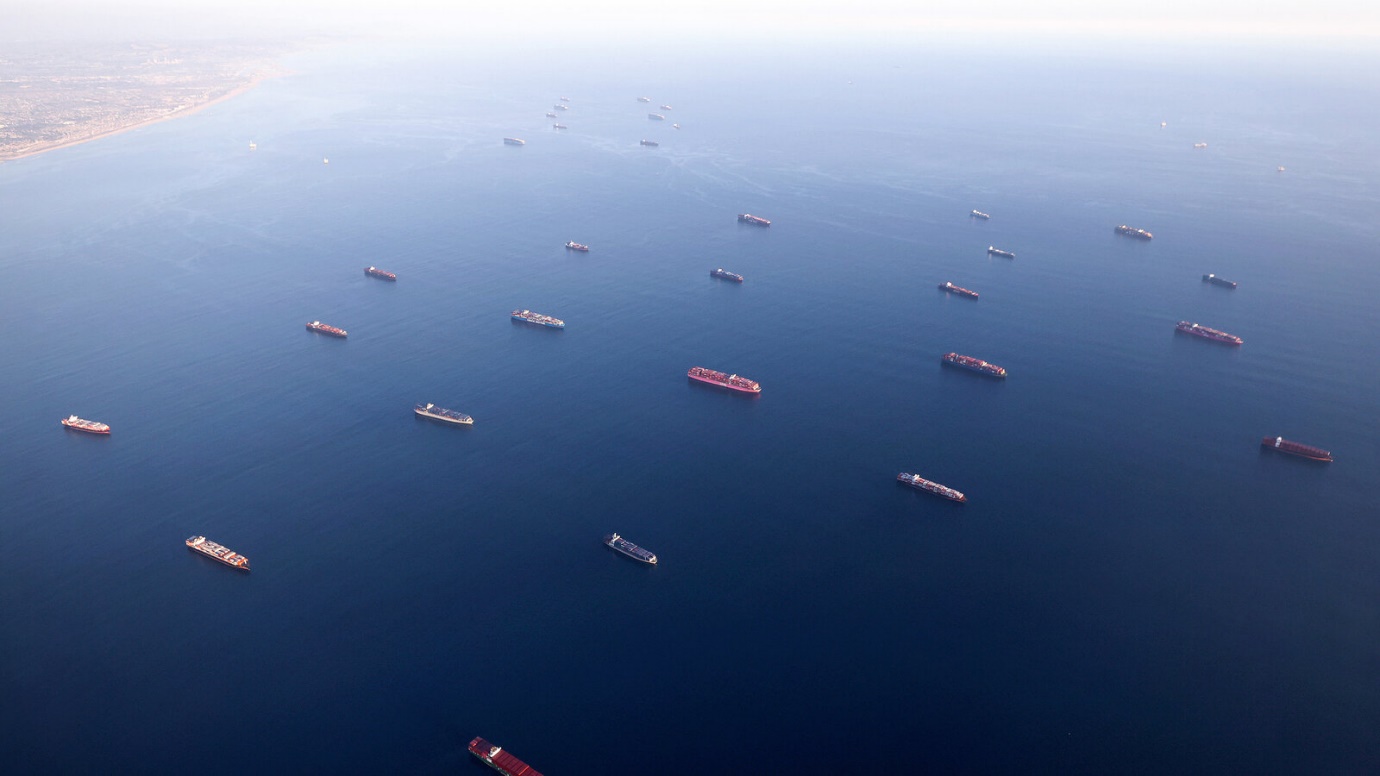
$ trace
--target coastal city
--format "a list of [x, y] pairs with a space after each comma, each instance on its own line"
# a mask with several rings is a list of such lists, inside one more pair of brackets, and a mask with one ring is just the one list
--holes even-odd
[[188, 113], [237, 94], [264, 79], [283, 74], [284, 70], [272, 60], [290, 48], [262, 43], [220, 43], [169, 45], [133, 43], [86, 44], [58, 49], [13, 47], [0, 56], [0, 162], [70, 145]]

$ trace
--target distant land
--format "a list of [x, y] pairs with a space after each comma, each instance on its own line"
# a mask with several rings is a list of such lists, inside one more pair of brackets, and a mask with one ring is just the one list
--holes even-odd
[[231, 43], [164, 44], [137, 43], [32, 47], [0, 55], [0, 163], [80, 143], [152, 123], [185, 115], [247, 91], [264, 79], [286, 73], [276, 58], [304, 45]]

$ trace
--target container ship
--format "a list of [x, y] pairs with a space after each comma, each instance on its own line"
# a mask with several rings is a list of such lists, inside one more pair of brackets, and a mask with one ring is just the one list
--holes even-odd
[[1238, 346], [1243, 343], [1242, 338], [1211, 328], [1187, 321], [1179, 321], [1176, 327], [1177, 331], [1211, 340], [1220, 343]]
[[719, 268], [716, 268], [709, 273], [713, 277], [728, 280], [740, 283], [744, 282], [744, 278], [742, 275]]
[[459, 425], [473, 425], [473, 418], [466, 414], [456, 411], [438, 407], [432, 403], [423, 404], [419, 403], [414, 406], [414, 412], [417, 416], [445, 423]]
[[751, 214], [744, 213], [738, 215], [738, 221], [754, 225], [768, 227], [771, 225], [771, 221], [767, 219], [755, 216]]
[[572, 241], [565, 243], [565, 249], [583, 252], [589, 252], [589, 246], [584, 244], [579, 243]]
[[373, 266], [369, 266], [364, 271], [366, 275], [389, 281], [396, 281], [397, 277], [395, 273], [386, 271]]
[[649, 120], [653, 120], [660, 121], [665, 119], [664, 115], [659, 114], [655, 113], [649, 113], [648, 116]]
[[1281, 437], [1264, 437], [1261, 446], [1277, 450], [1281, 452], [1317, 461], [1328, 462], [1334, 461], [1331, 452], [1316, 447], [1286, 440]]
[[987, 252], [989, 255], [1015, 259], [1015, 254], [1009, 251], [998, 249], [992, 246], [988, 246]]
[[690, 379], [740, 392], [752, 394], [760, 394], [762, 388], [758, 382], [733, 374], [729, 374], [700, 367], [692, 367], [687, 374]]
[[1122, 235], [1148, 241], [1153, 238], [1153, 234], [1145, 230], [1131, 227], [1123, 224], [1115, 227], [1115, 232]]
[[1232, 289], [1236, 289], [1238, 285], [1236, 282], [1230, 281], [1219, 277], [1214, 274], [1209, 273], [1202, 276], [1202, 281], [1208, 283], [1219, 286]]
[[67, 428], [89, 433], [103, 435], [109, 435], [111, 429], [107, 424], [80, 418], [76, 415], [71, 415], [68, 417], [60, 420], [60, 423]]
[[1007, 378], [1007, 370], [994, 364], [970, 356], [949, 352], [942, 357], [942, 363], [963, 368], [988, 376], [999, 378]]
[[958, 286], [946, 281], [945, 283], [939, 284], [938, 289], [976, 300], [980, 297], [977, 292]]
[[506, 145], [521, 146], [525, 145], [525, 141], [519, 138], [511, 137], [506, 137], [502, 140]]
[[607, 546], [624, 555], [638, 561], [652, 565], [656, 565], [658, 561], [656, 555], [648, 550], [628, 541], [615, 532], [604, 537], [604, 542]]
[[975, 209], [970, 212], [970, 218], [982, 220], [989, 220], [991, 216], [988, 214]]
[[640, 140], [640, 145], [648, 147], [659, 147], [659, 142], [655, 141], [644, 139]]
[[322, 323], [318, 320], [306, 324], [306, 328], [310, 331], [324, 334], [335, 337], [344, 338], [348, 336], [348, 332], [342, 329]]
[[957, 502], [963, 503], [967, 500], [964, 494], [954, 489], [925, 479], [916, 474], [902, 472], [897, 475], [897, 481], [916, 489], [936, 494]]
[[245, 556], [238, 554], [223, 546], [209, 540], [202, 536], [193, 536], [186, 540], [186, 545], [190, 549], [234, 568], [245, 571], [250, 571], [249, 561]]
[[524, 309], [522, 310], [515, 310], [510, 314], [513, 320], [531, 323], [551, 328], [563, 329], [566, 326], [564, 321], [553, 317], [536, 313], [529, 310]]
[[493, 745], [481, 737], [476, 737], [469, 744], [468, 748], [470, 753], [495, 770], [506, 776], [542, 776], [542, 774], [527, 764], [498, 746]]

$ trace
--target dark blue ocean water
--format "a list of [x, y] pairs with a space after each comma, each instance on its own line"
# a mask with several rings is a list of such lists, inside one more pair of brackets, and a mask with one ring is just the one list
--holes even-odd
[[[464, 745], [481, 734], [550, 774], [960, 772], [1365, 772], [1380, 765], [1380, 444], [1377, 435], [1380, 311], [1380, 90], [1374, 61], [1233, 48], [1119, 53], [916, 45], [735, 51], [682, 47], [488, 53], [361, 44], [320, 50], [291, 61], [295, 73], [192, 116], [0, 167], [0, 760], [19, 772], [483, 772]], [[689, 384], [693, 364], [742, 373], [765, 386], [756, 400]], [[250, 576], [205, 561], [182, 546], [200, 533], [250, 556]], [[1260, 451], [1260, 437], [1279, 434], [1333, 450], [1327, 467]], [[940, 368], [949, 349], [1007, 366], [1005, 383]], [[896, 485], [905, 469], [967, 492], [962, 507]], [[614, 529], [659, 554], [659, 567], [640, 567], [599, 544]], [[411, 415], [420, 400], [473, 414], [473, 429], [437, 427]], [[1238, 350], [1174, 334], [1181, 318], [1242, 335]], [[107, 439], [65, 432], [56, 421], [71, 412], [113, 425]], [[511, 324], [514, 306], [565, 318], [563, 333]], [[313, 318], [349, 329], [345, 342], [305, 332]], [[982, 292], [977, 304], [936, 291], [945, 279]], [[559, 134], [543, 116], [562, 94], [572, 99]], [[1114, 236], [1120, 222], [1154, 231], [1150, 244]], [[719, 265], [747, 275], [741, 287], [707, 277]], [[1234, 293], [1199, 282], [1207, 271], [1241, 282]], [[399, 273], [396, 285], [364, 277], [370, 263]], [[770, 230], [737, 224], [743, 210], [773, 219]], [[1017, 252], [1016, 261], [986, 257], [989, 243]]]

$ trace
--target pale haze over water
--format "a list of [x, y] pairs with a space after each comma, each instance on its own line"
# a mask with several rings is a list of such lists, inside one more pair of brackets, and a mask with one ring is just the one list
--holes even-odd
[[[1047, 6], [1044, 22], [996, 4], [1002, 47], [959, 23], [965, 6], [933, 6], [943, 29], [910, 36], [899, 4], [760, 3], [685, 12], [686, 41], [639, 5], [511, 5], [544, 30], [617, 16], [595, 41], [520, 35], [460, 46], [457, 38], [341, 40], [286, 59], [289, 74], [192, 116], [0, 165], [0, 364], [0, 728], [0, 761], [17, 771], [487, 773], [464, 749], [479, 734], [550, 774], [955, 772], [1361, 773], [1379, 762], [1380, 545], [1375, 334], [1379, 329], [1380, 59], [1354, 37], [1288, 43], [1020, 36], [1063, 14], [1083, 26], [1119, 23], [1135, 14], [1075, 3]], [[165, 30], [352, 28], [370, 7], [244, 3], [167, 17]], [[389, 29], [468, 27], [461, 15], [419, 2], [393, 8]], [[740, 373], [764, 385], [753, 399], [687, 382], [695, 364]], [[199, 533], [251, 557], [248, 576], [204, 561], [181, 545]], [[1333, 450], [1336, 463], [1318, 465], [1261, 450], [1261, 436], [1278, 434]], [[963, 506], [898, 486], [896, 472], [913, 471], [969, 494]], [[1003, 383], [940, 367], [951, 349], [1007, 367]], [[599, 544], [613, 530], [658, 553], [658, 567], [637, 566]], [[412, 404], [431, 401], [475, 416], [466, 430], [415, 420]], [[1240, 5], [1159, 6], [1208, 31]], [[1240, 349], [1174, 334], [1183, 318], [1241, 335]], [[109, 439], [74, 434], [56, 423], [71, 412], [112, 424]], [[562, 332], [511, 324], [515, 306], [565, 318]], [[1362, 30], [1375, 12], [1342, 3], [1323, 22]], [[1293, 6], [1251, 5], [1251, 23], [1293, 26]], [[315, 318], [350, 330], [347, 341], [304, 332]], [[782, 17], [781, 28], [744, 28], [739, 13]], [[978, 302], [939, 293], [943, 280], [980, 291]], [[1154, 232], [1150, 243], [1115, 235], [1122, 222]], [[395, 285], [363, 276], [369, 264], [399, 273]], [[746, 275], [742, 286], [709, 278], [716, 266]], [[770, 229], [738, 224], [742, 211], [772, 218]], [[1208, 271], [1241, 283], [1234, 291], [1201, 282]], [[545, 116], [566, 95], [561, 131]]]

